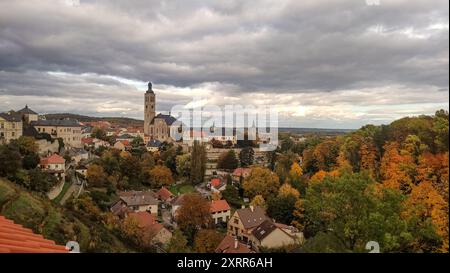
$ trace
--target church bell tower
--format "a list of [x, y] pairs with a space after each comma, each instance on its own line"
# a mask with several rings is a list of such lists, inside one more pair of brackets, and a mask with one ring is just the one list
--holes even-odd
[[148, 84], [148, 89], [145, 94], [145, 98], [144, 119], [144, 134], [149, 135], [153, 135], [153, 133], [151, 129], [151, 123], [155, 116], [155, 94], [152, 89], [152, 84], [150, 81]]

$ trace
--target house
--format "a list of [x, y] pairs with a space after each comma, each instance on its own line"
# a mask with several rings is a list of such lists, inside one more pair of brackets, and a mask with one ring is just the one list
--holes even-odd
[[210, 206], [210, 212], [215, 224], [224, 223], [228, 222], [231, 216], [231, 209], [227, 201], [225, 200], [212, 200]]
[[128, 214], [128, 217], [131, 217], [137, 220], [137, 223], [140, 228], [144, 229], [145, 235], [150, 236], [149, 239], [154, 243], [164, 245], [168, 243], [172, 237], [172, 233], [160, 223], [157, 220], [157, 216], [148, 212], [132, 212]]
[[251, 169], [249, 168], [237, 168], [233, 171], [232, 176], [233, 183], [239, 183], [244, 179], [250, 175], [251, 171]]
[[209, 183], [210, 188], [212, 192], [220, 193], [220, 192], [225, 190], [226, 188], [226, 184], [222, 179], [218, 178], [213, 178]]
[[83, 165], [79, 165], [81, 166], [77, 166], [75, 169], [75, 172], [80, 174], [85, 177], [86, 177], [87, 173], [87, 167]]
[[54, 120], [44, 120], [32, 121], [30, 124], [40, 133], [45, 133], [49, 134], [54, 139], [58, 138], [62, 139], [66, 147], [79, 148], [83, 148], [83, 143], [81, 142], [82, 134], [81, 130], [82, 128], [81, 124], [77, 121], [72, 119], [56, 119]]
[[17, 139], [22, 136], [23, 132], [23, 124], [22, 120], [21, 115], [13, 111], [10, 111], [6, 113], [0, 113], [0, 144], [3, 143], [9, 143], [12, 139]]
[[77, 164], [81, 161], [83, 160], [85, 161], [89, 159], [89, 152], [83, 149], [71, 149], [69, 155], [70, 153], [71, 161], [72, 159], [74, 163]]
[[121, 216], [125, 211], [132, 212], [143, 212], [147, 211], [153, 214], [158, 215], [158, 206], [159, 202], [158, 201], [155, 193], [151, 191], [129, 191], [127, 192], [122, 192], [118, 193], [119, 199], [111, 208], [111, 211], [116, 215]]
[[228, 222], [227, 235], [234, 236], [245, 243], [251, 243], [252, 231], [268, 218], [262, 208], [257, 206], [251, 206], [247, 208], [243, 207], [235, 211], [233, 215]]
[[113, 148], [117, 149], [121, 151], [125, 151], [131, 149], [131, 145], [129, 141], [127, 140], [122, 140], [120, 141], [116, 141], [116, 142], [113, 147]]
[[257, 250], [262, 247], [267, 248], [279, 248], [285, 246], [296, 244], [301, 242], [303, 238], [303, 234], [295, 229], [294, 227], [290, 227], [286, 225], [280, 224], [275, 223], [268, 219], [263, 221], [259, 226], [252, 230], [252, 234], [251, 238], [252, 246]]
[[69, 253], [69, 250], [65, 246], [57, 245], [54, 241], [46, 239], [42, 235], [34, 233], [31, 229], [25, 228], [21, 225], [14, 223], [14, 221], [8, 219], [0, 215], [0, 253]]
[[239, 253], [237, 254], [246, 253], [254, 253], [254, 252], [248, 245], [241, 243], [238, 239], [228, 235], [226, 235], [219, 245], [217, 247], [215, 250], [215, 253]]
[[65, 178], [65, 159], [56, 153], [49, 156], [40, 159], [39, 168], [40, 166], [41, 170], [47, 173], [53, 174], [58, 180], [64, 180]]
[[89, 137], [85, 137], [87, 138], [82, 138], [81, 140], [85, 148], [86, 147], [91, 147], [97, 149], [101, 147], [106, 147], [106, 148], [110, 147], [110, 146], [109, 142], [100, 139]]
[[150, 140], [147, 144], [146, 147], [147, 151], [152, 152], [157, 152], [159, 149], [162, 143], [158, 140], [152, 139], [154, 140]]
[[172, 206], [172, 208], [171, 213], [174, 218], [176, 217], [176, 213], [177, 211], [181, 206], [183, 202], [184, 194], [176, 196], [171, 202]]
[[159, 200], [163, 201], [164, 202], [171, 202], [171, 200], [176, 196], [166, 188], [165, 187], [161, 187], [161, 189], [156, 193]]
[[27, 124], [29, 124], [34, 121], [38, 121], [38, 113], [37, 113], [29, 108], [27, 104], [24, 108], [16, 112], [22, 116], [22, 120]]

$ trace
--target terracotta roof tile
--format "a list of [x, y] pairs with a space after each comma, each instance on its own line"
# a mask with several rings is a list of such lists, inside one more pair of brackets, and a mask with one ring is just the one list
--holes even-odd
[[230, 207], [226, 200], [213, 200], [212, 202], [211, 200], [210, 211], [211, 213], [223, 211], [230, 210]]
[[63, 164], [65, 163], [65, 159], [57, 154], [53, 154], [53, 155], [43, 158], [41, 158], [40, 163], [40, 165], [45, 165], [43, 166], [50, 164]]
[[7, 219], [3, 216], [0, 216], [0, 253], [68, 253], [69, 251], [63, 246], [57, 245], [54, 241], [45, 239], [42, 235], [35, 234], [31, 230], [20, 225], [16, 224], [12, 221]]
[[158, 197], [162, 200], [166, 201], [169, 200], [169, 199], [174, 197], [174, 194], [167, 189], [168, 188], [162, 187], [157, 193]]
[[253, 251], [246, 245], [242, 243], [235, 240], [232, 236], [226, 235], [214, 252], [219, 253], [252, 253]]

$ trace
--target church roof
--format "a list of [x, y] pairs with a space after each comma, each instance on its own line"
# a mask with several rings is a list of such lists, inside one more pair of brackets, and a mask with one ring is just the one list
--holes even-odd
[[[154, 119], [158, 118], [163, 119], [164, 119], [165, 123], [170, 126], [171, 125], [177, 120], [172, 116], [170, 115], [161, 114], [161, 113], [157, 115]], [[151, 122], [154, 123], [154, 120]]]
[[16, 112], [23, 114], [30, 114], [37, 115], [39, 114], [29, 108], [28, 108], [27, 104], [24, 108]]

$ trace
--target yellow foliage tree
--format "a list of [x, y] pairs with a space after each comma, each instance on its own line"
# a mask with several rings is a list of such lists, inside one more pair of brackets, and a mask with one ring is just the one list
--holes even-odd
[[250, 204], [252, 206], [258, 206], [262, 208], [266, 209], [267, 207], [266, 203], [264, 199], [261, 195], [256, 195], [252, 200]]
[[279, 179], [277, 175], [270, 171], [269, 169], [260, 167], [256, 167], [251, 169], [252, 170], [249, 176], [245, 178], [242, 186], [244, 190], [246, 196], [252, 198], [257, 195], [261, 195], [266, 199], [272, 194], [276, 193], [280, 185]]
[[279, 196], [285, 197], [291, 195], [297, 197], [295, 198], [299, 198], [300, 197], [300, 193], [289, 184], [288, 183], [284, 183], [280, 188], [278, 193], [278, 197]]

